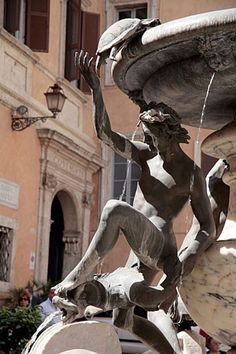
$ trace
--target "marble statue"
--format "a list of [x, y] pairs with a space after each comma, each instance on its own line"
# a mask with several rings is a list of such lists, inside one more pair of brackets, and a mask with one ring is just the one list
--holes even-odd
[[[158, 339], [161, 344], [168, 342], [172, 347], [176, 353], [180, 352], [179, 344], [176, 335], [176, 331], [172, 321], [170, 320], [173, 316], [170, 310], [171, 316], [166, 312], [176, 297], [176, 293], [173, 291], [173, 296], [168, 301], [164, 301], [165, 306], [162, 303], [160, 307], [166, 307], [164, 311], [151, 300], [153, 296], [155, 299], [157, 293], [162, 294], [162, 286], [148, 286], [145, 282], [143, 274], [135, 267], [121, 267], [111, 273], [94, 275], [93, 279], [77, 287], [73, 290], [67, 292], [67, 299], [58, 297], [54, 298], [55, 303], [65, 311], [64, 321], [69, 323], [74, 321], [75, 319], [84, 317], [91, 318], [95, 315], [100, 312], [112, 310], [117, 308], [128, 309], [133, 308], [133, 303], [130, 298], [130, 289], [137, 287], [137, 291], [141, 290], [147, 295], [143, 298], [142, 307], [149, 312], [149, 320], [155, 324], [159, 331]], [[223, 172], [229, 167], [224, 160], [218, 160], [206, 177], [207, 185], [207, 191], [211, 204], [211, 208], [213, 212], [217, 233], [219, 235], [226, 219], [225, 214], [228, 205], [229, 193], [229, 188], [222, 180]], [[194, 217], [191, 228], [181, 249], [185, 249], [185, 244], [191, 240], [192, 235], [196, 234], [196, 227], [199, 231], [199, 224]], [[164, 352], [168, 353], [165, 346]], [[176, 310], [174, 316], [176, 319]], [[147, 322], [143, 318], [142, 321]], [[165, 295], [162, 299], [165, 300]]]
[[[116, 326], [127, 329], [149, 345], [153, 351], [163, 354], [181, 353], [176, 334], [167, 311], [178, 293], [194, 321], [212, 336], [232, 347], [230, 353], [236, 353], [236, 338], [234, 328], [235, 289], [234, 270], [236, 266], [236, 204], [235, 200], [236, 190], [236, 123], [233, 119], [236, 109], [236, 69], [236, 35], [236, 8], [188, 17], [140, 30], [141, 22], [129, 22], [127, 38], [123, 32], [117, 43], [114, 37], [107, 46], [101, 45], [98, 52], [97, 68], [109, 55], [113, 59], [112, 75], [116, 84], [140, 109], [139, 119], [144, 132], [145, 142], [134, 141], [112, 130], [108, 114], [103, 99], [99, 78], [87, 53], [81, 52], [75, 60], [85, 80], [91, 89], [94, 106], [94, 124], [98, 138], [123, 157], [138, 163], [141, 172], [133, 207], [123, 201], [111, 200], [104, 207], [97, 230], [85, 254], [78, 264], [56, 288], [58, 305], [64, 312], [66, 320], [71, 321], [76, 317], [90, 316], [99, 311], [113, 309], [113, 322]], [[188, 131], [182, 127], [181, 123], [215, 130], [220, 129], [209, 136], [203, 144], [204, 152], [220, 159], [207, 176], [207, 187], [202, 171], [182, 150], [180, 144], [189, 142]], [[94, 268], [115, 245], [121, 230], [134, 253], [125, 266], [105, 275], [93, 275]], [[177, 249], [173, 226], [173, 222], [188, 201], [194, 216], [192, 225], [180, 249]], [[134, 314], [134, 308], [137, 304], [154, 315], [150, 321]], [[160, 270], [165, 274], [157, 287], [152, 286], [153, 279]], [[206, 97], [207, 101], [203, 117], [199, 119]], [[224, 314], [224, 321], [220, 322], [215, 313]], [[208, 96], [209, 81], [213, 85]], [[112, 33], [121, 30], [113, 27]], [[220, 287], [219, 278], [224, 286]]]
[[[63, 281], [56, 286], [56, 291], [62, 297], [75, 288], [91, 279], [95, 267], [110, 250], [114, 247], [120, 232], [123, 232], [137, 259], [137, 269], [143, 275], [145, 282], [139, 280], [129, 284], [128, 297], [130, 303], [149, 309], [156, 310], [163, 301], [172, 295], [181, 278], [187, 276], [192, 270], [197, 259], [215, 240], [215, 226], [206, 189], [204, 176], [201, 171], [188, 156], [184, 153], [179, 144], [188, 142], [189, 137], [186, 130], [181, 127], [180, 118], [174, 110], [162, 103], [151, 102], [141, 111], [139, 118], [142, 123], [145, 135], [149, 137], [149, 143], [131, 141], [122, 135], [112, 131], [102, 96], [99, 79], [92, 66], [92, 61], [87, 54], [81, 52], [78, 58], [78, 65], [86, 81], [92, 90], [94, 105], [94, 122], [98, 137], [122, 156], [134, 161], [141, 167], [141, 175], [134, 202], [134, 207], [122, 201], [110, 200], [104, 208], [97, 231], [87, 251], [81, 261]], [[189, 200], [194, 214], [199, 222], [199, 228], [189, 244], [178, 257], [175, 237], [172, 227], [173, 220]], [[155, 335], [155, 340], [146, 335], [150, 330], [143, 331], [143, 320], [137, 319], [130, 310], [117, 306], [114, 322], [117, 326], [127, 328], [145, 340], [152, 348], [160, 350], [160, 340], [156, 343], [159, 335]], [[149, 287], [154, 277], [162, 269], [167, 278], [161, 284], [162, 290]], [[165, 349], [163, 353], [173, 352]]]
[[[140, 39], [132, 43], [118, 53], [112, 67], [112, 77], [119, 89], [129, 96], [134, 93], [141, 94], [146, 102], [164, 102], [175, 109], [181, 117], [182, 123], [199, 128], [207, 128], [214, 131], [202, 144], [203, 151], [208, 155], [226, 160], [230, 168], [225, 170], [223, 180], [228, 186], [227, 196], [223, 194], [223, 210], [214, 207], [214, 197], [211, 201], [214, 213], [218, 215], [218, 225], [216, 225], [216, 235], [217, 239], [198, 259], [192, 272], [182, 279], [177, 288], [184, 302], [186, 307], [194, 321], [209, 334], [223, 343], [232, 347], [230, 353], [236, 353], [235, 318], [235, 293], [236, 285], [235, 280], [236, 258], [236, 182], [236, 123], [235, 119], [236, 105], [235, 97], [236, 93], [236, 36], [236, 8], [209, 12], [174, 20], [146, 30]], [[195, 219], [192, 229], [185, 242], [191, 242], [192, 231], [195, 233], [199, 226]], [[220, 207], [222, 194], [218, 202]], [[185, 248], [184, 244], [181, 249]]]

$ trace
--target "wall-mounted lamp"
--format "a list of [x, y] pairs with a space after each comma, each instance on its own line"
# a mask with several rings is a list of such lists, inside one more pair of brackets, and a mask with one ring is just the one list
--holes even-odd
[[22, 105], [16, 108], [16, 109], [12, 114], [12, 129], [15, 131], [21, 131], [28, 127], [34, 123], [40, 120], [43, 122], [50, 118], [56, 118], [58, 113], [62, 111], [66, 98], [67, 98], [64, 93], [62, 89], [58, 84], [54, 84], [54, 85], [49, 87], [46, 93], [45, 93], [48, 109], [52, 112], [53, 116], [27, 117], [28, 109], [26, 106]]

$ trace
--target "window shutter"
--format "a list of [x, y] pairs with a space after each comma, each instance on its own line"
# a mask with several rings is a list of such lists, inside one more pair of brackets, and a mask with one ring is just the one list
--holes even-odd
[[27, 0], [27, 16], [26, 39], [26, 43], [32, 50], [37, 51], [48, 52], [49, 36], [49, 18], [50, 0]]
[[[99, 36], [99, 30], [100, 18], [98, 14], [86, 12], [82, 12], [82, 28], [81, 32], [82, 36], [81, 43], [81, 49], [82, 49], [86, 52], [88, 52], [90, 57], [94, 57], [94, 61], [95, 60], [96, 52]], [[80, 89], [85, 93], [90, 93], [90, 89], [83, 78], [82, 78], [80, 82]]]
[[4, 27], [7, 31], [13, 35], [14, 35], [17, 30], [19, 30], [20, 14], [20, 0], [7, 0], [9, 1], [5, 1], [4, 6], [6, 6], [5, 13], [4, 23]]
[[65, 77], [70, 81], [74, 80], [79, 79], [79, 74], [74, 62], [75, 52], [80, 50], [81, 46], [81, 0], [70, 0], [67, 4], [67, 17], [66, 40], [66, 44], [65, 67]]

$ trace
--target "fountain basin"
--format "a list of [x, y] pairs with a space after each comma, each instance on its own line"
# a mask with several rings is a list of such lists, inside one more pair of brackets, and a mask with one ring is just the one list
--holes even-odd
[[176, 110], [185, 124], [198, 127], [203, 104], [208, 85], [213, 72], [217, 70], [211, 89], [206, 108], [204, 121], [202, 126], [209, 129], [218, 129], [233, 119], [236, 108], [236, 87], [235, 83], [236, 75], [236, 8], [206, 13], [175, 20], [146, 30], [143, 35], [128, 43], [124, 49], [119, 51], [116, 57], [116, 61], [113, 65], [112, 72], [115, 83], [122, 91], [130, 96], [135, 95], [137, 91], [142, 91], [144, 97], [147, 102], [154, 101], [160, 102], [162, 101]]
[[236, 345], [235, 321], [236, 315], [236, 240], [226, 240], [222, 241], [216, 241], [199, 259], [192, 273], [187, 277], [183, 279], [183, 283], [179, 289], [181, 297], [191, 316], [198, 325], [210, 335], [227, 345], [235, 347]]

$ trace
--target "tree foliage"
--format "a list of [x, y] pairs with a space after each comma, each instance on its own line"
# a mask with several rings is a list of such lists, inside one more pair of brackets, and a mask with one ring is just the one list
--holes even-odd
[[34, 333], [41, 322], [41, 318], [38, 307], [24, 309], [18, 308], [12, 310], [5, 308], [0, 309], [0, 349], [4, 351], [7, 354], [20, 354], [23, 349], [28, 341]]

